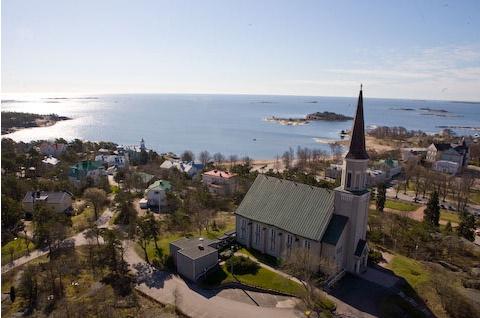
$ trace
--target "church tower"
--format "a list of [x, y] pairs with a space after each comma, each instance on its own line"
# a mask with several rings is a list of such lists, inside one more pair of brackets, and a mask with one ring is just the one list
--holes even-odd
[[366, 269], [368, 253], [368, 248], [366, 242], [366, 236], [368, 212], [368, 208], [370, 197], [370, 193], [367, 189], [367, 171], [369, 157], [366, 151], [365, 136], [362, 86], [358, 98], [356, 113], [351, 134], [351, 139], [349, 149], [344, 159], [342, 170], [341, 185], [335, 189], [335, 213], [348, 217], [345, 242], [345, 268], [350, 272], [359, 274]]

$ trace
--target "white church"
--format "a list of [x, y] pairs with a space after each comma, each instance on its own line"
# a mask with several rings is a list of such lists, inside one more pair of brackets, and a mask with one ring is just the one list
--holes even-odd
[[313, 255], [329, 260], [336, 265], [338, 269], [357, 274], [364, 272], [367, 266], [368, 250], [366, 239], [368, 209], [370, 194], [366, 186], [367, 177], [366, 172], [369, 158], [366, 151], [365, 140], [363, 106], [363, 94], [360, 90], [349, 150], [343, 162], [341, 185], [333, 190], [315, 187], [282, 179], [260, 175], [255, 180], [236, 212], [236, 239], [242, 245], [284, 260], [297, 248], [303, 248]]

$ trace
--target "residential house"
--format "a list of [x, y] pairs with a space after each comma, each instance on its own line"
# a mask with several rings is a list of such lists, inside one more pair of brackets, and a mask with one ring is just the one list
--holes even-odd
[[87, 181], [91, 180], [92, 185], [98, 185], [102, 177], [106, 176], [106, 171], [102, 161], [91, 161], [87, 160], [78, 163], [70, 167], [68, 178], [74, 185], [78, 187], [87, 184]]
[[436, 171], [453, 175], [455, 175], [460, 171], [460, 167], [458, 163], [456, 162], [450, 161], [438, 160], [433, 163], [432, 168], [435, 172]]
[[171, 242], [169, 246], [171, 255], [178, 273], [190, 280], [195, 282], [205, 277], [208, 271], [216, 266], [219, 258], [216, 246], [219, 242], [216, 240], [212, 240], [200, 238], [181, 238], [181, 239]]
[[343, 165], [334, 164], [330, 164], [330, 166], [329, 167], [325, 169], [325, 177], [327, 177], [335, 180], [341, 176], [342, 166]]
[[400, 149], [401, 154], [401, 158], [403, 161], [407, 161], [414, 160], [418, 162], [424, 158], [425, 157], [426, 157], [427, 152], [427, 148], [420, 148], [416, 147], [418, 148], [404, 148]]
[[67, 149], [67, 145], [62, 143], [57, 143], [43, 142], [39, 147], [39, 152], [43, 155], [48, 156], [52, 156], [57, 158], [63, 154], [66, 150]]
[[72, 209], [72, 195], [68, 192], [64, 191], [60, 192], [44, 191], [28, 191], [22, 201], [22, 207], [25, 213], [31, 216], [34, 212], [34, 208], [36, 203], [42, 203], [51, 208], [56, 212], [61, 213], [71, 213]]
[[191, 162], [187, 162], [179, 160], [173, 159], [166, 159], [160, 166], [161, 169], [169, 170], [172, 169], [176, 169], [181, 172], [186, 174], [191, 178], [195, 177], [196, 176], [201, 172], [203, 168], [203, 164]]
[[365, 146], [365, 136], [363, 112], [363, 95], [360, 91], [352, 132], [349, 150], [345, 157], [342, 170], [341, 185], [333, 190], [321, 188], [258, 174], [256, 179], [236, 211], [236, 239], [240, 244], [280, 259], [287, 259], [295, 249], [300, 249], [311, 255], [312, 262], [322, 257], [336, 265], [341, 274], [346, 271], [358, 274], [366, 270], [368, 255], [368, 248], [366, 240], [367, 223], [370, 194], [367, 188], [367, 170], [369, 158]]
[[148, 187], [145, 191], [145, 197], [147, 200], [147, 205], [150, 207], [158, 207], [159, 210], [167, 205], [166, 194], [167, 192], [171, 191], [172, 187], [170, 182], [163, 180], [157, 180]]
[[123, 155], [111, 154], [100, 154], [95, 157], [95, 161], [99, 161], [102, 162], [108, 166], [106, 167], [115, 167], [119, 169], [122, 169], [128, 166], [128, 161], [127, 157]]
[[387, 180], [387, 176], [386, 172], [378, 169], [367, 169], [366, 173], [367, 175], [367, 186], [376, 186], [380, 184], [385, 183]]
[[445, 161], [449, 161], [458, 163], [460, 169], [468, 165], [469, 155], [469, 148], [464, 138], [462, 138], [461, 144], [439, 143], [433, 143], [427, 148], [427, 152], [426, 161], [433, 163], [440, 160]]
[[238, 184], [237, 175], [226, 171], [216, 170], [211, 170], [206, 172], [202, 176], [202, 181], [207, 188], [208, 188], [209, 192], [214, 193], [220, 195], [230, 195], [234, 194], [237, 190]]
[[399, 164], [398, 160], [388, 159], [384, 160], [381, 160], [377, 162], [375, 166], [379, 168], [380, 168], [380, 170], [384, 171], [386, 175], [386, 179], [390, 179], [396, 176], [401, 173], [402, 169], [401, 165]]

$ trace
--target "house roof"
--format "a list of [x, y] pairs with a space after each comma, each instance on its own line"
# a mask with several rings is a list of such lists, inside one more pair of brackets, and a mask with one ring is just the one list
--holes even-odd
[[178, 248], [180, 253], [191, 259], [197, 259], [203, 256], [208, 255], [218, 250], [214, 248], [210, 245], [217, 243], [217, 240], [213, 240], [201, 238], [186, 238], [184, 237], [170, 243], [172, 245]]
[[330, 190], [267, 176], [259, 174], [238, 208], [236, 214], [252, 220], [271, 225], [297, 235], [314, 240], [320, 241], [328, 225], [329, 221], [334, 209], [334, 192]]
[[174, 165], [173, 161], [169, 160], [165, 160], [160, 166], [160, 168], [165, 169], [169, 169], [173, 167], [174, 167]]
[[151, 190], [156, 188], [160, 188], [163, 190], [167, 191], [171, 190], [172, 187], [170, 182], [169, 181], [161, 180], [157, 180], [148, 187], [147, 190]]
[[345, 158], [356, 159], [370, 159], [366, 151], [365, 136], [364, 125], [363, 102], [363, 93], [361, 89], [359, 94], [356, 113], [353, 125], [351, 138], [349, 150]]
[[199, 245], [186, 249], [182, 249], [177, 252], [193, 260], [198, 259], [207, 255], [218, 252], [218, 250], [210, 246], [206, 245]]
[[147, 183], [149, 183], [154, 177], [155, 179], [155, 176], [144, 172], [138, 172], [136, 173], [142, 180], [142, 182]]
[[335, 246], [340, 238], [343, 231], [348, 221], [348, 217], [341, 215], [337, 214], [333, 214], [331, 219], [321, 241], [334, 246]]
[[72, 198], [70, 193], [64, 191], [60, 192], [56, 192], [40, 191], [38, 196], [37, 191], [28, 191], [24, 197], [25, 198], [21, 201], [24, 203], [33, 203], [33, 200], [32, 193], [34, 193], [37, 201], [42, 200], [53, 204], [62, 202], [68, 197]]
[[237, 174], [228, 172], [229, 171], [215, 170], [212, 170], [205, 172], [204, 175], [212, 176], [227, 179], [233, 178], [233, 177], [237, 176]]

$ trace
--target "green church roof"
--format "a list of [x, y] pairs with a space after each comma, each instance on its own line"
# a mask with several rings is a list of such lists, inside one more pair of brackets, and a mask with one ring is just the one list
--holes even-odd
[[252, 220], [274, 226], [296, 235], [318, 241], [320, 241], [328, 225], [334, 209], [334, 192], [328, 189], [316, 187], [263, 175], [258, 175], [245, 197], [236, 211], [236, 214]]

